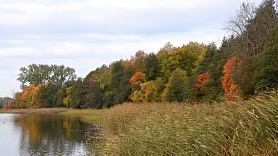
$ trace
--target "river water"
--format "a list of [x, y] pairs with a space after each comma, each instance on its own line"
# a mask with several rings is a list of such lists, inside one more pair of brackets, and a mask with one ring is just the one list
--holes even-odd
[[54, 115], [24, 114], [0, 114], [0, 156], [42, 156], [46, 155], [53, 156], [57, 155], [60, 156], [76, 156], [91, 155], [89, 151], [86, 149], [85, 138], [85, 133], [88, 129], [89, 125], [83, 122], [77, 117]]

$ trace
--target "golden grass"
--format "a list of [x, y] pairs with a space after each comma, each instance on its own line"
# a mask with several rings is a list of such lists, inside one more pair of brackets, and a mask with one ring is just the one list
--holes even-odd
[[105, 138], [95, 150], [97, 155], [214, 155], [278, 155], [278, 98], [276, 93], [270, 96], [266, 95], [247, 102], [221, 103], [215, 104], [198, 104], [194, 105], [173, 103], [133, 104], [126, 103], [121, 105], [116, 106], [107, 111], [103, 116], [102, 125], [105, 129]]

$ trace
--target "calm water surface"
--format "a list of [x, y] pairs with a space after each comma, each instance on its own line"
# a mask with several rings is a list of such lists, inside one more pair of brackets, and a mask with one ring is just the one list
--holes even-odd
[[0, 156], [15, 156], [40, 155], [41, 156], [48, 155], [52, 156], [57, 155], [63, 155], [77, 156], [90, 155], [90, 153], [86, 148], [84, 134], [87, 130], [89, 125], [82, 122], [79, 118], [67, 116], [51, 115], [27, 114], [0, 114]]

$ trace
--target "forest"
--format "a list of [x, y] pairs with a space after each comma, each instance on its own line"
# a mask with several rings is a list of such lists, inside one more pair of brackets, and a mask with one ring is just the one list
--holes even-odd
[[54, 65], [32, 64], [27, 67], [21, 67], [17, 80], [21, 83], [21, 87], [22, 91], [15, 93], [13, 100], [9, 100], [4, 104], [4, 108], [18, 109], [25, 108], [49, 108], [60, 107], [82, 109], [95, 109], [110, 108], [116, 105], [127, 102], [142, 103], [167, 102], [190, 103], [209, 103], [225, 101], [229, 101], [246, 100], [263, 92], [278, 88], [278, 32], [277, 13], [274, 0], [263, 0], [258, 6], [249, 2], [243, 3], [233, 16], [224, 24], [224, 28], [230, 35], [223, 37], [221, 45], [219, 47], [214, 43], [206, 44], [195, 42], [190, 42], [178, 47], [173, 46], [169, 41], [156, 52], [147, 53], [141, 50], [138, 51], [128, 59], [123, 59], [112, 62], [109, 66], [104, 65], [92, 71], [84, 78], [77, 78], [74, 69], [63, 65]]

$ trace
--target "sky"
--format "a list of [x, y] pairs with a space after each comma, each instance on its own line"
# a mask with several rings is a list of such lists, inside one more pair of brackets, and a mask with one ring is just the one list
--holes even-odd
[[[110, 63], [122, 59], [128, 59], [138, 51], [142, 50], [147, 53], [153, 52], [156, 53], [168, 42], [177, 47], [192, 41], [207, 44], [213, 42], [220, 44], [222, 39], [227, 33], [223, 28], [226, 21], [232, 17], [240, 7], [240, 4], [245, 0], [137, 0], [46, 0], [0, 0], [0, 97], [12, 97], [13, 92], [20, 91], [20, 82], [16, 81], [21, 67], [26, 67], [31, 64], [49, 64], [64, 65], [75, 69], [77, 76], [84, 78], [88, 73], [105, 64], [109, 66]], [[260, 0], [252, 1], [248, 1], [260, 4]]]

